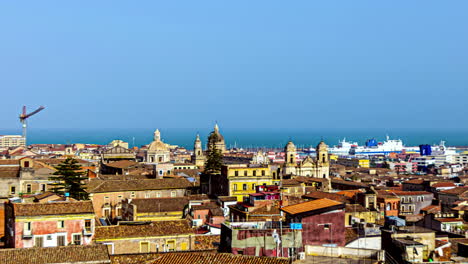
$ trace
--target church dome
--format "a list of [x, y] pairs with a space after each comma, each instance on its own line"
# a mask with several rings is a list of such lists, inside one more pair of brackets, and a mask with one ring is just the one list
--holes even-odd
[[168, 145], [161, 141], [161, 139], [160, 132], [158, 128], [154, 133], [154, 141], [152, 141], [148, 147], [148, 151], [153, 151], [151, 152], [158, 151], [167, 151], [169, 150]]
[[148, 151], [168, 151], [169, 149], [166, 144], [161, 141], [155, 141], [151, 142], [148, 148]]
[[217, 124], [216, 124], [214, 128], [214, 131], [211, 132], [209, 138], [212, 138], [212, 135], [216, 135], [217, 139], [216, 142], [223, 142], [224, 140], [224, 138], [219, 131], [219, 128]]

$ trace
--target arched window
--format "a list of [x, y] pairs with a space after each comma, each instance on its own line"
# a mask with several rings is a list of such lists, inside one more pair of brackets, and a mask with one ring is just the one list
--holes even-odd
[[290, 163], [294, 163], [294, 161], [293, 157], [294, 157], [292, 153], [290, 156]]
[[322, 154], [322, 162], [325, 163], [326, 161], [326, 154]]
[[201, 151], [199, 149], [198, 153], [199, 157], [201, 155]]

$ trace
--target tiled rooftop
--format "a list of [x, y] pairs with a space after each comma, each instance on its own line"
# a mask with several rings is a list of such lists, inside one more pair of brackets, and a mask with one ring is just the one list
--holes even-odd
[[288, 206], [281, 208], [281, 210], [289, 214], [298, 214], [302, 213], [316, 210], [334, 206], [339, 205], [343, 205], [342, 203], [332, 200], [324, 198], [325, 199], [320, 199]]
[[52, 215], [58, 215], [81, 214], [94, 214], [93, 206], [91, 201], [80, 201], [78, 202], [65, 202], [43, 203], [16, 203], [12, 204], [14, 208], [14, 212], [15, 216], [29, 216]]
[[191, 228], [190, 223], [186, 220], [174, 220], [170, 221], [162, 221], [152, 222], [149, 224], [144, 223], [140, 224], [130, 225], [124, 225], [108, 226], [96, 227], [95, 232], [95, 240], [101, 240], [123, 238], [147, 237], [168, 236], [173, 235], [194, 234], [194, 230]]
[[88, 186], [88, 192], [93, 193], [127, 191], [152, 190], [171, 189], [184, 189], [193, 186], [189, 181], [183, 178], [166, 178], [164, 179], [150, 179], [128, 180], [91, 180]]
[[80, 263], [84, 264], [91, 263], [95, 264], [110, 263], [110, 259], [106, 245], [94, 245], [90, 246], [75, 246], [31, 248], [5, 249], [0, 250], [0, 263], [5, 264], [38, 264], [61, 263]]

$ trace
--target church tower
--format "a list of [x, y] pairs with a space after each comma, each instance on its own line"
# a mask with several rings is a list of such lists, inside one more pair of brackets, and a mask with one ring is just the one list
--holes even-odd
[[289, 141], [285, 147], [285, 160], [283, 174], [296, 174], [297, 159], [296, 158], [297, 151], [295, 146], [293, 142]]
[[321, 173], [317, 175], [317, 177], [322, 178], [329, 178], [329, 169], [330, 165], [329, 163], [328, 146], [323, 142], [325, 141], [321, 141], [317, 146], [316, 148], [317, 160], [317, 164], [320, 172]]
[[200, 168], [200, 167], [204, 166], [205, 160], [204, 153], [203, 155], [202, 143], [198, 134], [194, 143], [194, 154], [192, 158], [192, 162], [198, 167]]

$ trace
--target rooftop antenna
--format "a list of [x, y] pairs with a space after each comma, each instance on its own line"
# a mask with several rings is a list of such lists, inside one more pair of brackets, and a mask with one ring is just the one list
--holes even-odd
[[44, 106], [40, 106], [39, 108], [32, 112], [28, 114], [27, 112], [26, 114], [26, 106], [23, 106], [22, 113], [19, 117], [20, 121], [22, 124], [22, 129], [23, 137], [25, 141], [25, 146], [27, 146], [26, 135], [27, 137], [27, 119], [32, 116], [38, 113], [44, 109], [46, 108]]

